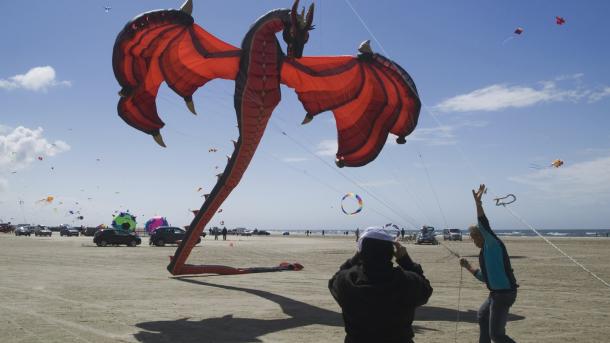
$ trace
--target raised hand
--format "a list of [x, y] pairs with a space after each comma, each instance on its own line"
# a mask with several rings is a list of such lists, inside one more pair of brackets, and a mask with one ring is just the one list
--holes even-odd
[[485, 194], [487, 190], [485, 185], [484, 184], [480, 184], [479, 188], [475, 193], [475, 190], [472, 190], [472, 193], [476, 203], [479, 204], [481, 203], [481, 199], [483, 194]]

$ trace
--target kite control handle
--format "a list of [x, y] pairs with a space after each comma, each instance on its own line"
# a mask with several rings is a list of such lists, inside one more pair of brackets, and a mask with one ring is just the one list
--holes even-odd
[[[512, 194], [509, 194], [503, 197], [495, 198], [492, 200], [496, 201], [496, 206], [505, 206], [512, 203], [516, 201], [516, 196]], [[505, 199], [509, 199], [507, 198], [511, 198], [511, 200], [507, 201], [502, 201]]]

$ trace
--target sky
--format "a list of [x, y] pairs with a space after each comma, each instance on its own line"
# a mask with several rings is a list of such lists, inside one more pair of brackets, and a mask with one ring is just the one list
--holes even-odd
[[[537, 229], [610, 229], [610, 70], [609, 25], [610, 1], [420, 1], [316, 0], [315, 25], [303, 55], [355, 55], [359, 43], [370, 38], [372, 49], [399, 63], [415, 80], [423, 105], [417, 128], [402, 146], [389, 139], [379, 156], [365, 167], [338, 169], [334, 164], [337, 130], [331, 113], [323, 113], [306, 125], [300, 125], [305, 112], [292, 90], [282, 86], [282, 101], [276, 109], [247, 173], [209, 224], [277, 230], [332, 229], [348, 230], [389, 223], [410, 229], [425, 225], [464, 228], [476, 219], [471, 190], [484, 182], [490, 189], [483, 202], [494, 229], [524, 229], [516, 215]], [[140, 13], [161, 8], [179, 8], [180, 1], [129, 0], [0, 1], [0, 40], [3, 44], [0, 66], [0, 220], [16, 223], [88, 225], [110, 224], [114, 212], [127, 210], [136, 216], [140, 227], [151, 216], [164, 215], [172, 225], [188, 225], [203, 201], [202, 194], [211, 191], [232, 150], [231, 139], [237, 138], [232, 81], [213, 80], [194, 94], [198, 115], [193, 117], [180, 98], [163, 84], [156, 102], [165, 125], [162, 131], [167, 148], [159, 147], [151, 137], [128, 126], [116, 113], [119, 86], [113, 74], [111, 59], [114, 39], [126, 23]], [[221, 39], [238, 47], [251, 24], [269, 10], [291, 6], [291, 1], [194, 1], [194, 22]], [[362, 213], [346, 216], [341, 210], [341, 198], [350, 191], [360, 195], [364, 202]], [[493, 197], [515, 194], [517, 201], [509, 209], [495, 206]], [[356, 207], [355, 201], [348, 197], [342, 204], [350, 211]], [[560, 168], [549, 167], [556, 158], [565, 162]], [[556, 25], [555, 16], [565, 17], [565, 25]], [[518, 27], [524, 28], [520, 36], [512, 32]]]

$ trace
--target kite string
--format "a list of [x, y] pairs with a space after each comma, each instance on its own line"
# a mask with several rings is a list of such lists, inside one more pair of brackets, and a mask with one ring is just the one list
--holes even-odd
[[[588, 273], [601, 282], [606, 286], [610, 288], [610, 284], [598, 276], [565, 252], [558, 247], [537, 231], [534, 227], [527, 222], [512, 209], [506, 206], [502, 206], [505, 208], [519, 221], [526, 226], [547, 243], [554, 248], [571, 261]], [[474, 166], [470, 160], [467, 157], [462, 149], [456, 144], [455, 147], [460, 153], [464, 161], [468, 164], [471, 169], [481, 180], [484, 179], [478, 170]], [[442, 125], [434, 113], [426, 106], [422, 104], [422, 107], [430, 114], [440, 127]], [[497, 197], [499, 195], [493, 195]]]
[[[376, 37], [366, 24], [363, 19], [351, 4], [350, 0], [345, 0], [345, 1], [367, 31], [379, 46], [387, 58], [390, 58], [390, 56], [385, 49], [381, 43]], [[458, 329], [461, 294], [462, 280], [462, 269], [460, 265], [460, 279], [458, 285], [458, 300], [456, 312], [457, 319], [456, 323], [455, 334], [454, 332], [455, 341], [457, 342]], [[434, 194], [436, 202], [443, 217], [446, 227], [448, 226], [442, 207], [436, 193], [432, 187], [431, 179], [424, 161], [418, 149], [416, 148], [421, 161], [425, 168], [428, 179], [429, 182]], [[454, 255], [459, 258], [460, 256], [455, 252], [444, 244], [440, 244], [448, 250]], [[422, 101], [422, 107], [426, 107], [425, 106]]]
[[[353, 6], [349, 0], [345, 0], [346, 4], [347, 4], [363, 26], [373, 39], [378, 45], [386, 57], [390, 58], [389, 54], [381, 43], [377, 38], [372, 31], [368, 26], [364, 20]], [[448, 226], [444, 213], [441, 207], [440, 202], [434, 190], [431, 186], [436, 201], [440, 211], [445, 223], [446, 227]], [[424, 163], [419, 150], [416, 148], [417, 151], [420, 158], [421, 159], [427, 174], [429, 183], [431, 184], [430, 176]]]
[[540, 237], [546, 242], [582, 269], [590, 274], [595, 278], [601, 282], [606, 286], [610, 288], [610, 284], [604, 280], [566, 253], [542, 235], [532, 226], [516, 213], [509, 207], [504, 206], [512, 215], [522, 223], [527, 226], [535, 233]]
[[460, 271], [460, 275], [458, 291], [458, 298], [456, 316], [456, 320], [454, 338], [454, 342], [457, 343], [458, 331], [458, 325], [460, 321], [460, 315], [461, 295], [461, 291], [463, 279], [463, 269], [460, 265], [459, 267]]
[[285, 136], [315, 158], [320, 161], [330, 169], [341, 176], [344, 179], [350, 182], [354, 185], [360, 189], [372, 198], [376, 200], [381, 204], [400, 218], [404, 221], [413, 225], [417, 220], [404, 213], [404, 215], [410, 218], [406, 218], [370, 191], [366, 189], [360, 184], [336, 168], [332, 166], [326, 161], [319, 156], [310, 151], [307, 147], [286, 133], [281, 128], [276, 122], [270, 121], [272, 127], [276, 128], [278, 130]]

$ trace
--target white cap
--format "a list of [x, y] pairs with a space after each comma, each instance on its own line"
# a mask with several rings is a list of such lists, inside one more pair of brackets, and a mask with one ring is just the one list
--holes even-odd
[[379, 227], [368, 227], [360, 237], [357, 243], [357, 250], [360, 252], [362, 248], [362, 243], [364, 239], [375, 239], [385, 241], [393, 242], [394, 238], [386, 232], [383, 228]]

